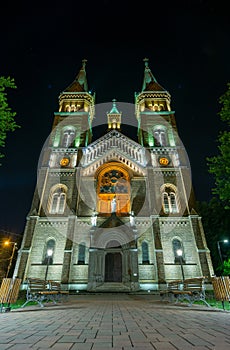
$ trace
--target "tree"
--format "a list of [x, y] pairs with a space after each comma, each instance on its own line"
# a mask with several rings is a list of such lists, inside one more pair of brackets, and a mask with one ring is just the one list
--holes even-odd
[[[220, 260], [217, 242], [226, 239], [230, 239], [229, 235], [230, 229], [230, 216], [228, 210], [224, 210], [224, 205], [216, 195], [208, 202], [197, 202], [196, 207], [198, 212], [201, 216], [208, 247], [210, 251], [214, 270], [216, 274], [223, 270], [223, 265]], [[224, 261], [230, 259], [230, 252], [229, 247], [230, 243], [226, 244], [221, 243], [221, 251], [222, 257]]]
[[[8, 88], [15, 89], [16, 87], [15, 82], [13, 78], [7, 77], [7, 78], [2, 76], [1, 78], [0, 76], [0, 147], [5, 147], [5, 143], [8, 131], [14, 131], [15, 129], [20, 127], [15, 121], [16, 112], [12, 112], [11, 108], [9, 107], [6, 90]], [[0, 150], [0, 158], [4, 157], [4, 155]]]
[[230, 83], [227, 84], [228, 88], [227, 91], [220, 97], [219, 102], [223, 105], [219, 113], [218, 113], [222, 121], [227, 123], [227, 130], [223, 131], [220, 131], [217, 139], [218, 143], [218, 149], [219, 153], [217, 156], [209, 157], [207, 159], [208, 166], [209, 170], [208, 171], [214, 175], [215, 183], [215, 188], [213, 189], [213, 193], [218, 195], [219, 199], [224, 203], [226, 209], [230, 209], [230, 132], [228, 129], [230, 125]]

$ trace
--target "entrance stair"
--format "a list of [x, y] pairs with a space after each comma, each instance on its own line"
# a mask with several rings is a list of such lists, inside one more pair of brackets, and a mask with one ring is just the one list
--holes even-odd
[[120, 282], [105, 282], [97, 287], [95, 291], [98, 292], [128, 292], [130, 291], [130, 287]]

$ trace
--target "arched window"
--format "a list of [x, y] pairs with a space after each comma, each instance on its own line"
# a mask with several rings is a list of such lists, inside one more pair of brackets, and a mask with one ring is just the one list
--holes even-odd
[[177, 213], [178, 211], [176, 200], [176, 196], [174, 192], [171, 192], [170, 195], [170, 200], [171, 212], [173, 213]]
[[169, 213], [170, 211], [169, 212], [169, 207], [168, 194], [167, 193], [163, 193], [163, 205], [164, 211], [165, 213]]
[[154, 146], [167, 146], [168, 142], [167, 135], [167, 131], [165, 127], [161, 126], [156, 126], [153, 131], [154, 141]]
[[42, 263], [47, 265], [48, 263], [49, 265], [53, 264], [53, 259], [55, 247], [55, 240], [53, 239], [49, 239], [46, 243], [44, 249], [43, 255], [43, 259]]
[[148, 243], [144, 241], [143, 243], [142, 241], [142, 264], [149, 264], [149, 252]]
[[173, 250], [174, 258], [175, 263], [180, 263], [180, 258], [184, 264], [185, 262], [184, 253], [182, 243], [179, 239], [175, 238], [174, 238], [172, 242], [172, 246]]
[[63, 214], [65, 209], [66, 203], [66, 193], [67, 189], [66, 186], [62, 185], [58, 185], [51, 189], [50, 195], [48, 203], [48, 212], [51, 214]]
[[167, 214], [172, 213], [178, 213], [179, 211], [178, 206], [178, 202], [176, 194], [176, 187], [171, 185], [166, 185], [163, 187], [162, 194], [162, 204], [164, 212], [165, 213]]
[[100, 193], [110, 193], [114, 194], [123, 193], [128, 193], [128, 184], [127, 177], [126, 173], [123, 172], [115, 168], [116, 169], [109, 169], [109, 171], [104, 173], [102, 178], [101, 176]]
[[114, 211], [113, 201], [115, 201], [115, 207], [116, 215], [122, 216], [123, 215], [127, 215], [130, 211], [130, 180], [129, 175], [127, 171], [123, 166], [117, 165], [117, 163], [110, 163], [110, 166], [104, 166], [98, 175], [97, 180], [97, 192], [98, 196], [97, 209], [98, 213], [105, 215], [108, 215]]
[[74, 129], [70, 128], [63, 130], [62, 141], [62, 147], [69, 147], [73, 145], [75, 137], [76, 134]]
[[73, 103], [71, 106], [71, 112], [75, 112], [77, 110], [75, 105]]
[[78, 255], [78, 264], [82, 265], [85, 264], [85, 255], [86, 247], [84, 242], [79, 244]]

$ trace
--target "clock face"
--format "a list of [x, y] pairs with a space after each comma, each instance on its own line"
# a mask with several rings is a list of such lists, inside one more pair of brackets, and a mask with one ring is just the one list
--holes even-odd
[[168, 157], [162, 156], [160, 157], [159, 158], [159, 164], [163, 166], [167, 166], [168, 165], [170, 160], [169, 159]]
[[60, 160], [60, 165], [64, 167], [68, 166], [70, 161], [68, 160], [70, 159], [65, 157]]

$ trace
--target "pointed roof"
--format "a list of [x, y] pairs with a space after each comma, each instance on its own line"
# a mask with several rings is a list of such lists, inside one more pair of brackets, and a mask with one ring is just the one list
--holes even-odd
[[107, 112], [107, 116], [109, 114], [121, 114], [118, 110], [116, 104], [116, 99], [114, 99], [112, 100], [113, 104], [111, 111], [108, 113]]
[[[135, 141], [124, 135], [119, 131], [113, 129], [83, 149], [84, 154], [92, 152], [94, 153], [94, 149], [95, 149], [101, 146], [102, 152], [101, 150], [101, 155], [100, 159], [102, 160], [104, 155], [108, 155], [110, 152], [113, 153], [121, 152], [121, 154], [125, 154], [126, 156], [130, 156], [130, 158], [138, 164], [145, 168], [146, 162], [145, 157], [139, 159], [137, 154], [134, 151], [134, 155], [132, 155], [132, 150], [137, 150], [143, 154], [145, 154], [145, 148]], [[91, 156], [85, 166], [89, 163], [94, 162], [96, 156]], [[124, 150], [124, 146], [128, 146], [126, 150]], [[114, 146], [111, 146], [111, 142], [112, 144]], [[84, 161], [81, 163], [84, 164]]]
[[75, 79], [64, 91], [65, 92], [88, 92], [88, 87], [85, 68], [87, 60], [83, 58], [82, 63], [82, 67], [77, 75]]
[[151, 71], [148, 65], [149, 58], [144, 58], [143, 60], [145, 63], [144, 79], [143, 81], [142, 92], [147, 91], [165, 91], [165, 89], [159, 84], [154, 76]]
[[[88, 175], [93, 173], [103, 164], [108, 163], [108, 161], [117, 161], [127, 166], [131, 169], [138, 173], [145, 174], [146, 170], [146, 165], [147, 163], [145, 153], [145, 148], [138, 143], [132, 140], [118, 131], [113, 129], [83, 149], [83, 156], [81, 161], [82, 165], [82, 168], [84, 168], [83, 175]], [[128, 165], [125, 161], [129, 160]]]

